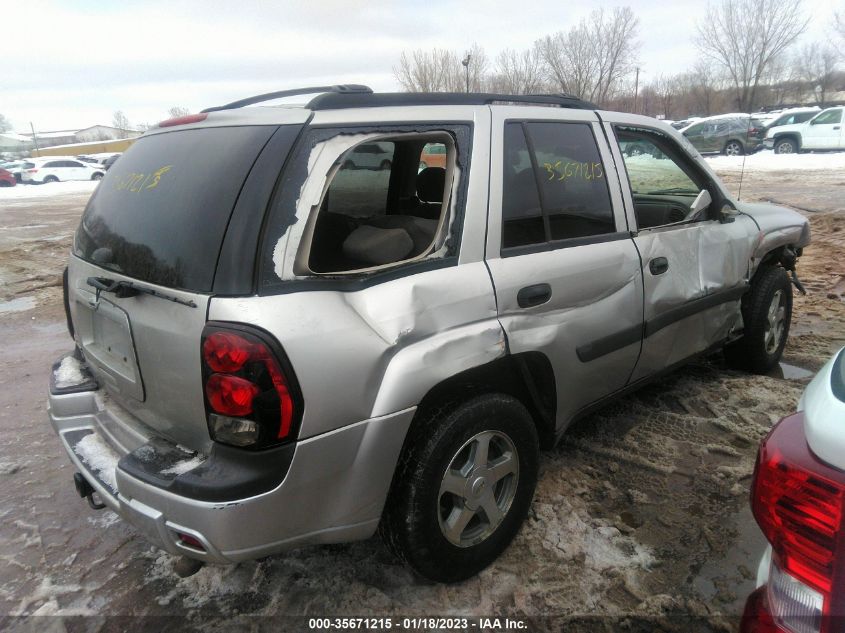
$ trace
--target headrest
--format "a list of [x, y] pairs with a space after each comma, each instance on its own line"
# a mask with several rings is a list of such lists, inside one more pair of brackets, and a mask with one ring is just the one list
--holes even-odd
[[406, 258], [413, 251], [414, 243], [407, 231], [400, 228], [379, 228], [366, 225], [362, 225], [355, 229], [344, 241], [342, 247], [343, 254], [347, 257], [373, 265], [381, 265], [397, 262]]
[[445, 183], [445, 169], [440, 167], [427, 167], [418, 173], [416, 183], [417, 195], [422, 202], [442, 203]]

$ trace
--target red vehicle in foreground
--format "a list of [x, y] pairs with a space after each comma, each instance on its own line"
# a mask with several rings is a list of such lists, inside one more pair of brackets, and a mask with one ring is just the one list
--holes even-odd
[[8, 187], [17, 185], [14, 175], [7, 170], [0, 168], [0, 187]]
[[798, 406], [798, 412], [783, 419], [776, 425], [762, 443], [755, 468], [751, 502], [754, 516], [770, 544], [758, 568], [757, 589], [747, 601], [741, 627], [742, 633], [836, 633], [845, 631], [845, 485], [845, 348], [824, 367], [808, 386]]

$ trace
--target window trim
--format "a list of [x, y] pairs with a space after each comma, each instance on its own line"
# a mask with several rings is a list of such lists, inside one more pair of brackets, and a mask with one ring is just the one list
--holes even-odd
[[[335, 123], [305, 124], [277, 180], [262, 227], [258, 248], [255, 285], [257, 296], [270, 296], [302, 291], [331, 291], [352, 292], [397, 279], [428, 271], [458, 265], [472, 168], [471, 162], [474, 148], [476, 122], [469, 120], [400, 120], [372, 123]], [[308, 178], [307, 158], [314, 146], [338, 134], [380, 133], [397, 135], [406, 132], [437, 132], [446, 132], [454, 138], [456, 150], [456, 165], [462, 175], [452, 189], [450, 225], [444, 245], [448, 250], [443, 258], [404, 263], [368, 274], [324, 277], [280, 277], [276, 274], [273, 254], [280, 241], [284, 239], [286, 249], [288, 229], [302, 219], [297, 217], [295, 207], [299, 189]]]
[[[722, 200], [723, 196], [707, 173], [700, 169], [677, 141], [661, 130], [643, 125], [613, 122], [607, 122], [611, 129], [613, 134], [612, 138], [616, 145], [615, 150], [619, 155], [624, 169], [625, 179], [620, 178], [620, 184], [627, 184], [627, 192], [632, 206], [630, 215], [635, 227], [631, 230], [635, 235], [647, 231], [657, 231], [676, 228], [704, 222], [713, 219], [709, 213], [701, 219], [686, 219], [671, 223], [663, 224], [652, 227], [640, 227], [634, 206], [634, 192], [624, 155], [621, 148], [617, 132], [617, 128], [626, 127], [648, 133], [653, 133], [659, 138], [664, 139], [670, 147], [668, 152], [658, 143], [651, 143], [674, 160], [673, 161], [696, 186], [701, 186], [696, 183], [696, 178], [703, 180], [704, 187], [711, 194], [711, 209], [715, 207], [717, 200]], [[623, 188], [623, 200], [625, 192]]]
[[[502, 200], [500, 205], [499, 218], [500, 229], [499, 252], [501, 258], [510, 257], [539, 252], [549, 251], [617, 240], [631, 237], [627, 229], [620, 229], [612, 193], [610, 179], [610, 171], [603, 155], [600, 139], [596, 132], [597, 121], [580, 120], [527, 118], [523, 119], [510, 118], [502, 121], [502, 168], [504, 168], [504, 130], [508, 125], [519, 124], [528, 150], [544, 226], [545, 240], [531, 244], [504, 247], [505, 224], [503, 215], [504, 181], [502, 187]], [[527, 126], [532, 123], [571, 124], [586, 126], [593, 138], [598, 157], [605, 175], [607, 194], [614, 231], [585, 236], [556, 239], [551, 238], [551, 224], [543, 190], [534, 142]], [[612, 153], [608, 156], [612, 159]]]
[[[387, 133], [383, 134], [377, 133], [347, 148], [338, 156], [327, 174], [319, 202], [313, 206], [299, 240], [293, 262], [292, 274], [299, 279], [308, 279], [326, 277], [345, 277], [357, 275], [370, 274], [427, 259], [436, 249], [438, 242], [442, 241], [441, 247], [446, 243], [443, 234], [445, 224], [448, 219], [455, 177], [460, 177], [460, 171], [456, 165], [457, 149], [455, 139], [446, 131], [433, 131], [429, 133], [408, 132], [396, 134]], [[394, 262], [357, 269], [339, 271], [319, 272], [312, 270], [310, 266], [311, 253], [316, 226], [324, 200], [342, 167], [340, 159], [361, 146], [370, 145], [376, 146], [380, 142], [393, 142], [392, 139], [424, 137], [430, 136], [444, 139], [441, 142], [447, 145], [447, 156], [446, 177], [444, 185], [444, 198], [441, 203], [440, 216], [434, 237], [428, 247], [419, 255]]]

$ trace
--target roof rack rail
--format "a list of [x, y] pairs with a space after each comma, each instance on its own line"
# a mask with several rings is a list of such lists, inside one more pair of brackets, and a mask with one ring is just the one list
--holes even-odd
[[267, 93], [243, 99], [220, 106], [209, 107], [201, 111], [204, 113], [240, 108], [258, 103], [286, 97], [307, 94], [323, 93], [346, 94], [373, 94], [372, 89], [365, 85], [349, 84], [342, 84], [340, 85], [309, 87], [291, 89]]
[[598, 106], [590, 102], [565, 94], [516, 95], [489, 93], [448, 93], [444, 92], [418, 93], [404, 92], [400, 93], [368, 93], [338, 94], [327, 93], [318, 95], [309, 102], [306, 107], [312, 110], [320, 110], [354, 108], [423, 105], [482, 105], [515, 103], [553, 106], [576, 109], [599, 110]]

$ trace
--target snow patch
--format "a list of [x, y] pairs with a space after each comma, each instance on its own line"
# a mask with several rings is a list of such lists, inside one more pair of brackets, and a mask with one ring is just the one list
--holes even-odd
[[104, 483], [113, 490], [117, 492], [116, 469], [119, 457], [100, 437], [97, 433], [90, 433], [77, 443], [74, 450], [99, 478]]
[[29, 296], [27, 297], [22, 297], [4, 302], [0, 302], [0, 314], [4, 314], [27, 311], [34, 308], [36, 304], [34, 297]]
[[168, 474], [181, 475], [197, 467], [206, 461], [206, 456], [197, 455], [197, 456], [177, 462], [172, 466], [161, 471], [162, 474]]
[[55, 385], [58, 388], [64, 388], [76, 386], [85, 382], [87, 377], [82, 373], [80, 361], [72, 356], [66, 356], [61, 362], [58, 368], [54, 371]]
[[67, 194], [93, 193], [99, 181], [65, 181], [40, 185], [22, 184], [12, 187], [0, 187], [0, 202], [8, 200], [21, 201], [41, 199]]
[[726, 172], [739, 171], [744, 167], [746, 174], [755, 172], [798, 171], [810, 171], [814, 172], [827, 171], [840, 171], [845, 170], [845, 152], [822, 153], [808, 154], [776, 154], [770, 151], [761, 151], [754, 154], [745, 156], [722, 156], [704, 157], [713, 170]]
[[121, 522], [121, 517], [114, 512], [106, 509], [103, 514], [95, 517], [87, 517], [87, 522], [94, 527], [101, 529], [106, 529]]

